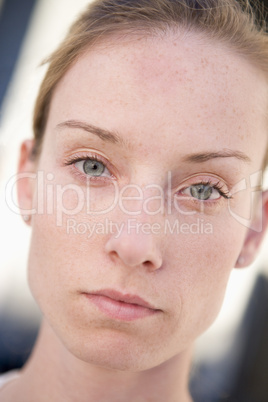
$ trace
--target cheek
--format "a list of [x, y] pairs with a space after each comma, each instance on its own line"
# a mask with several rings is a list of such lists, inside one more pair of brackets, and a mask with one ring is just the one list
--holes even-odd
[[214, 231], [210, 234], [199, 233], [175, 236], [170, 236], [169, 249], [169, 260], [173, 262], [166, 270], [170, 273], [167, 275], [168, 281], [169, 295], [170, 299], [176, 300], [180, 294], [181, 309], [178, 316], [177, 310], [174, 308], [173, 315], [178, 318], [174, 322], [174, 331], [176, 342], [182, 335], [180, 328], [180, 323], [184, 322], [184, 337], [193, 340], [210, 326], [216, 317], [221, 307], [225, 292], [229, 276], [235, 264], [243, 243], [245, 235], [245, 228], [230, 217], [225, 216], [217, 219], [209, 219]]
[[[71, 216], [61, 215], [61, 222], [59, 226], [56, 225], [56, 215], [51, 216], [45, 215], [37, 215], [33, 220], [32, 237], [29, 262], [29, 273], [30, 285], [33, 281], [34, 286], [39, 288], [45, 294], [49, 294], [52, 300], [55, 296], [55, 289], [57, 294], [70, 290], [80, 280], [81, 282], [81, 276], [90, 273], [96, 258], [100, 253], [99, 241], [101, 236], [90, 236], [90, 228], [94, 223], [76, 216], [76, 220]], [[34, 277], [34, 281], [30, 280]], [[47, 285], [45, 289], [44, 284]]]
[[29, 261], [29, 285], [36, 300], [45, 314], [56, 314], [56, 311], [63, 312], [69, 297], [73, 295], [86, 284], [90, 288], [101, 287], [101, 279], [106, 277], [108, 263], [104, 248], [107, 228], [105, 223], [109, 216], [104, 213], [99, 214], [94, 212], [109, 210], [114, 200], [114, 188], [109, 189], [109, 194], [105, 196], [100, 189], [92, 189], [88, 195], [86, 189], [81, 186], [71, 185], [63, 181], [60, 175], [53, 175], [58, 184], [45, 182], [43, 187], [37, 191], [34, 207], [39, 212], [32, 218], [32, 237]]

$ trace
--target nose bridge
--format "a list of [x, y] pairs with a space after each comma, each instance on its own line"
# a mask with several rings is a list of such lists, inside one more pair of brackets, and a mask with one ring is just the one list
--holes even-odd
[[134, 216], [120, 213], [120, 231], [116, 234], [111, 234], [106, 243], [105, 250], [112, 257], [118, 259], [125, 265], [133, 267], [138, 266], [142, 266], [150, 267], [151, 270], [155, 270], [161, 267], [163, 258], [161, 250], [161, 232], [162, 228], [161, 221], [156, 219], [156, 215], [149, 216], [142, 208], [139, 214]]
[[118, 204], [121, 212], [131, 217], [135, 216], [139, 216], [141, 220], [150, 220], [150, 217], [157, 215], [164, 215], [165, 211], [165, 196], [163, 187], [159, 183], [151, 181], [147, 181], [147, 183], [140, 184], [131, 184], [124, 187], [120, 193], [119, 202]]
[[[122, 227], [121, 238], [127, 238], [131, 243], [134, 249], [135, 244], [139, 244], [142, 249], [142, 244], [148, 247], [153, 244], [158, 244], [160, 239], [163, 225], [163, 217], [165, 216], [164, 195], [164, 191], [159, 185], [151, 183], [149, 184], [143, 184], [141, 187], [129, 188], [129, 192], [126, 198], [124, 199], [125, 203], [124, 208], [120, 208], [120, 221], [123, 221]], [[129, 209], [125, 207], [129, 205]]]

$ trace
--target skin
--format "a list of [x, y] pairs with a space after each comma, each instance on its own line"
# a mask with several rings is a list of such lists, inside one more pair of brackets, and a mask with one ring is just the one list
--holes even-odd
[[[229, 275], [234, 266], [246, 266], [254, 260], [267, 224], [267, 193], [263, 192], [260, 199], [252, 205], [250, 185], [243, 191], [235, 192], [235, 185], [260, 170], [267, 141], [265, 111], [267, 86], [262, 72], [223, 46], [193, 34], [181, 41], [179, 35], [162, 38], [131, 39], [115, 46], [103, 44], [82, 55], [60, 82], [53, 97], [41, 155], [36, 163], [29, 159], [32, 141], [25, 142], [21, 149], [20, 171], [43, 171], [46, 185], [50, 184], [54, 190], [55, 209], [51, 213], [33, 214], [30, 223], [33, 232], [29, 260], [29, 282], [32, 292], [44, 315], [44, 319], [38, 343], [20, 378], [4, 388], [1, 396], [3, 401], [18, 401], [23, 392], [27, 401], [171, 401], [191, 401], [187, 388], [192, 346], [195, 339], [210, 326], [219, 312]], [[86, 195], [86, 180], [80, 164], [67, 165], [74, 154], [82, 158], [100, 155], [108, 164], [105, 178], [98, 178], [91, 186], [91, 210], [105, 210], [113, 201], [114, 182], [120, 190], [133, 183], [142, 190], [143, 199], [137, 198], [137, 189], [127, 187], [122, 194], [133, 198], [123, 200], [124, 212], [118, 203], [112, 211], [97, 215], [87, 213], [85, 204], [73, 217], [63, 213], [64, 208], [71, 210], [77, 206], [77, 198], [73, 190], [66, 191], [62, 201], [55, 196], [56, 185], [74, 184]], [[158, 313], [132, 321], [113, 319], [102, 312], [82, 294], [108, 288], [140, 296], [158, 309]], [[90, 237], [67, 231], [69, 217], [80, 223], [104, 223], [106, 219], [125, 224], [133, 216], [139, 224], [159, 224], [162, 228], [158, 233], [128, 233], [124, 229], [119, 237], [112, 233], [95, 233]], [[215, 199], [208, 201], [189, 200], [189, 187], [202, 181], [218, 184], [232, 199], [228, 200], [214, 190]], [[19, 181], [19, 199], [22, 210], [37, 207], [38, 194], [36, 181], [25, 179]], [[163, 229], [166, 220], [173, 221], [190, 225], [201, 220], [211, 228], [214, 233], [166, 233]], [[112, 142], [79, 128], [58, 126], [64, 122], [74, 120], [109, 130], [121, 138], [118, 142]], [[166, 200], [168, 188], [168, 172], [171, 172], [171, 194], [179, 196], [179, 212], [173, 204], [169, 212], [160, 208], [159, 187]], [[212, 152], [241, 152], [248, 160], [235, 157], [211, 157]], [[240, 223], [235, 214], [248, 218], [254, 207], [253, 221], [247, 225]], [[192, 153], [210, 154], [207, 160], [193, 160]], [[262, 224], [262, 231], [253, 231], [250, 227]], [[147, 199], [148, 212], [142, 208]], [[134, 216], [129, 213], [142, 211]], [[59, 215], [62, 219], [57, 227]]]

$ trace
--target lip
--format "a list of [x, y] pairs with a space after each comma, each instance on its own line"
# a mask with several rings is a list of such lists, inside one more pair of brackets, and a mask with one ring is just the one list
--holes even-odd
[[130, 294], [124, 294], [120, 292], [114, 290], [108, 289], [86, 293], [83, 293], [91, 303], [92, 302], [102, 313], [114, 319], [126, 321], [130, 321], [147, 317], [155, 314], [161, 311], [153, 306], [149, 303], [139, 296]]

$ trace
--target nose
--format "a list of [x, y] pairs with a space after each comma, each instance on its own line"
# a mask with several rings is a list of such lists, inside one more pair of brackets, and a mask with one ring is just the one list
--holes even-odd
[[150, 271], [154, 271], [162, 267], [162, 255], [160, 250], [156, 243], [156, 236], [150, 231], [147, 223], [146, 232], [143, 228], [141, 223], [129, 227], [128, 222], [124, 222], [122, 225], [122, 229], [120, 235], [112, 235], [108, 240], [105, 246], [106, 253], [114, 260], [119, 259], [125, 266], [134, 267], [143, 266]]

